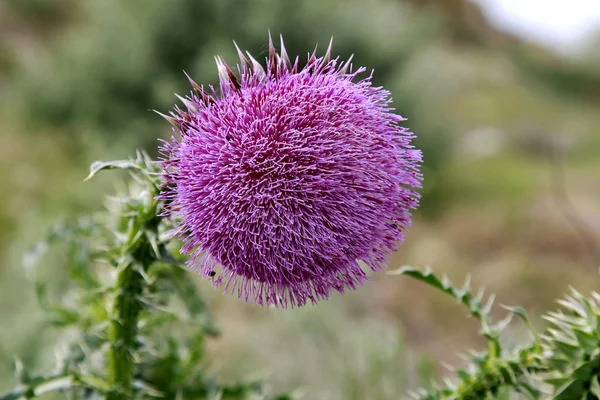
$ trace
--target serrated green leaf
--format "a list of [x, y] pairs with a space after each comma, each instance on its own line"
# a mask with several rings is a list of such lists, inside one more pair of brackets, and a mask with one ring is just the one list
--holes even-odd
[[482, 330], [486, 336], [492, 340], [497, 340], [497, 332], [493, 331], [489, 325], [490, 316], [489, 312], [491, 305], [489, 301], [483, 309], [480, 301], [475, 299], [467, 285], [469, 281], [468, 279], [464, 286], [460, 289], [456, 287], [446, 278], [440, 280], [431, 270], [427, 269], [425, 271], [409, 266], [405, 266], [388, 273], [391, 275], [406, 275], [425, 283], [453, 297], [459, 302], [468, 307], [472, 315], [478, 319], [482, 326]]
[[76, 384], [71, 376], [66, 376], [64, 377], [60, 377], [50, 380], [44, 382], [38, 385], [33, 392], [35, 397], [39, 396], [43, 394], [51, 392], [60, 391], [72, 388]]
[[573, 329], [572, 331], [575, 336], [578, 343], [581, 348], [587, 353], [591, 352], [600, 348], [598, 338], [593, 334], [584, 331], [580, 329]]
[[541, 392], [536, 388], [529, 384], [524, 382], [520, 382], [518, 386], [518, 390], [519, 392], [524, 394], [528, 399], [534, 400], [538, 400], [541, 396]]
[[47, 310], [50, 312], [48, 319], [54, 326], [64, 327], [69, 326], [75, 324], [80, 321], [80, 314], [78, 310], [69, 309], [65, 307], [53, 305]]
[[574, 379], [569, 380], [564, 386], [560, 388], [553, 398], [553, 400], [579, 400], [586, 391], [582, 381]]
[[589, 381], [595, 368], [596, 367], [595, 362], [586, 362], [574, 370], [570, 375], [576, 379], [582, 381]]
[[582, 351], [578, 344], [571, 341], [566, 338], [558, 338], [556, 337], [552, 339], [552, 346], [558, 349], [558, 351], [562, 354], [569, 360], [573, 361], [578, 360], [580, 355]]
[[590, 393], [592, 393], [596, 398], [600, 398], [600, 384], [599, 377], [600, 376], [596, 375], [592, 378], [590, 388]]
[[111, 389], [110, 385], [102, 378], [94, 375], [88, 374], [78, 378], [81, 383], [85, 386], [92, 388], [102, 393], [109, 392]]
[[462, 380], [466, 380], [471, 378], [471, 374], [470, 374], [466, 371], [462, 369], [457, 369], [453, 372]]
[[549, 366], [552, 370], [561, 371], [565, 371], [571, 365], [570, 361], [563, 358], [549, 357], [544, 358], [544, 363]]
[[544, 379], [544, 382], [550, 385], [557, 391], [568, 383], [570, 383], [573, 379], [572, 377], [568, 376], [556, 376], [558, 377], [553, 377]]
[[529, 326], [531, 325], [531, 322], [528, 315], [526, 311], [523, 307], [519, 306], [510, 306], [502, 305], [501, 307], [514, 314], [518, 316], [523, 322]]
[[138, 390], [142, 391], [143, 394], [147, 396], [158, 398], [160, 398], [164, 397], [164, 394], [160, 391], [155, 388], [150, 384], [141, 380], [135, 380], [133, 383], [134, 387]]
[[90, 166], [90, 172], [84, 181], [87, 181], [94, 177], [99, 171], [110, 169], [139, 170], [140, 166], [130, 160], [117, 160], [113, 161], [109, 161], [105, 162], [101, 161], [97, 161], [93, 162]]
[[451, 285], [451, 282], [443, 283], [434, 275], [432, 271], [428, 270], [423, 271], [417, 268], [410, 266], [405, 266], [393, 271], [388, 272], [389, 275], [406, 275], [414, 278], [424, 282], [428, 284], [433, 287], [445, 292], [447, 287]]

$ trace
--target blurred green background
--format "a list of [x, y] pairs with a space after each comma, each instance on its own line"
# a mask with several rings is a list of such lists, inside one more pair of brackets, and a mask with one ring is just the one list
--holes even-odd
[[[266, 53], [267, 30], [285, 37], [288, 53], [304, 56], [318, 42], [323, 50], [333, 35], [335, 53], [375, 70], [375, 83], [392, 91], [396, 108], [416, 134], [425, 158], [423, 200], [405, 244], [390, 262], [391, 269], [404, 264], [428, 266], [459, 281], [472, 274], [474, 285], [496, 292], [500, 303], [523, 305], [537, 316], [572, 285], [584, 291], [598, 286], [600, 200], [600, 41], [591, 37], [567, 57], [490, 25], [482, 8], [466, 0], [222, 1], [193, 0], [1, 0], [0, 13], [0, 392], [11, 386], [14, 355], [42, 368], [50, 362], [57, 335], [46, 327], [36, 305], [33, 288], [20, 265], [22, 255], [58, 218], [102, 210], [102, 196], [114, 188], [114, 176], [106, 175], [83, 184], [89, 165], [93, 160], [126, 158], [141, 146], [154, 155], [158, 138], [170, 135], [169, 126], [149, 109], [169, 110], [176, 99], [173, 94], [190, 91], [183, 70], [202, 83], [214, 83], [217, 77], [213, 55], [220, 54], [232, 64], [236, 59], [232, 40], [262, 59]], [[304, 398], [351, 399], [394, 399], [404, 390], [427, 384], [431, 377], [445, 374], [436, 362], [459, 363], [458, 352], [480, 347], [476, 324], [465, 317], [464, 310], [416, 282], [379, 273], [360, 290], [301, 310], [283, 311], [253, 307], [213, 291], [208, 282], [199, 282], [223, 328], [224, 336], [211, 344], [207, 368], [225, 378], [265, 378], [275, 391], [295, 390]], [[49, 280], [65, 280], [60, 264], [49, 259], [45, 268]], [[506, 340], [522, 341], [517, 325]]]

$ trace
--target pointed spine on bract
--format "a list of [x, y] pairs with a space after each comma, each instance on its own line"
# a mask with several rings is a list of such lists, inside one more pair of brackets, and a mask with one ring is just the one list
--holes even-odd
[[179, 128], [180, 126], [179, 122], [177, 120], [174, 116], [169, 116], [156, 110], [151, 110], [160, 116], [168, 122], [174, 127]]
[[305, 68], [309, 73], [314, 74], [316, 71], [318, 64], [318, 60], [316, 56], [316, 55], [318, 48], [318, 44], [316, 44], [314, 49], [313, 52], [308, 54], [308, 60]]
[[253, 71], [253, 66], [248, 59], [244, 55], [235, 41], [234, 40], [234, 45], [236, 49], [238, 56], [240, 60], [240, 73], [244, 74], [245, 73], [252, 73]]
[[[175, 109], [176, 112], [170, 112], [169, 115], [164, 114], [156, 110], [151, 110], [160, 116], [168, 122], [175, 128], [179, 130], [181, 134], [185, 134], [186, 131], [189, 127], [189, 123], [192, 117], [188, 112], [182, 110], [176, 106]], [[189, 104], [191, 108], [196, 106], [190, 101], [185, 99], [177, 95], [176, 95], [180, 100], [184, 101], [184, 104]]]
[[[280, 49], [277, 53], [272, 37], [269, 32], [268, 49], [268, 54], [266, 58], [266, 69], [248, 52], [244, 53], [234, 40], [234, 45], [240, 60], [239, 69], [242, 83], [245, 75], [256, 83], [262, 82], [266, 79], [273, 79], [277, 80], [286, 74], [293, 74], [298, 73], [298, 58], [292, 63], [288, 55], [283, 38], [280, 34]], [[324, 56], [319, 58], [317, 54], [318, 46], [315, 46], [314, 51], [307, 54], [307, 61], [303, 70], [313, 75], [324, 73], [327, 68], [336, 68], [337, 58], [333, 60], [331, 58], [333, 42], [333, 36], [330, 40]], [[219, 76], [222, 83], [224, 82], [226, 86], [230, 83], [237, 89], [239, 84], [232, 72], [221, 57], [216, 57], [219, 70]], [[353, 57], [353, 54], [344, 64], [337, 68], [337, 73], [341, 75], [352, 74], [351, 62]], [[365, 71], [362, 68], [360, 72]]]
[[[285, 75], [298, 73], [298, 57], [291, 63], [281, 35], [280, 36], [280, 52], [276, 51], [272, 38], [269, 32], [268, 53], [266, 60], [266, 69], [247, 51], [245, 56], [235, 41], [234, 43], [240, 62], [238, 67], [239, 79], [221, 56], [215, 56], [221, 90], [221, 95], [230, 91], [239, 92], [245, 81], [251, 85], [256, 84], [272, 79], [279, 80]], [[174, 111], [168, 115], [155, 111], [172, 125], [177, 128], [184, 134], [190, 126], [192, 117], [203, 106], [209, 106], [215, 103], [217, 94], [212, 87], [213, 95], [209, 94], [183, 71], [191, 85], [193, 90], [189, 96], [184, 97], [176, 95], [185, 106], [185, 111], [176, 106]], [[312, 52], [308, 54], [307, 63], [302, 70], [312, 75], [318, 75], [325, 72], [329, 69], [340, 75], [355, 75], [364, 71], [364, 68], [351, 72], [353, 54], [341, 67], [336, 67], [337, 58], [331, 61], [331, 55], [333, 40], [333, 36], [329, 42], [327, 49], [323, 57], [317, 57], [318, 44]]]
[[279, 64], [277, 60], [277, 55], [272, 39], [270, 32], [269, 31], [268, 40], [269, 54], [267, 62], [267, 67], [270, 73], [270, 75], [279, 78]]
[[246, 52], [247, 55], [251, 63], [254, 74], [254, 76], [259, 80], [257, 81], [262, 82], [266, 77], [267, 76], [265, 70], [259, 62], [248, 52]]
[[[322, 72], [325, 68], [325, 67], [329, 65], [331, 60], [331, 53], [333, 41], [333, 37], [331, 37], [325, 55], [324, 55], [315, 71], [315, 74], [318, 74]], [[316, 52], [316, 47], [315, 50]]]
[[207, 106], [211, 104], [215, 103], [215, 99], [211, 96], [206, 93], [201, 86], [199, 86], [184, 70], [184, 73], [191, 85], [195, 94], [198, 99], [199, 100]]
[[199, 109], [197, 105], [189, 99], [187, 98], [182, 97], [176, 94], [175, 95], [186, 107], [188, 111], [193, 112], [198, 112]]
[[241, 86], [237, 78], [233, 72], [223, 59], [223, 58], [219, 56], [215, 56], [221, 88], [227, 90], [227, 88], [232, 88], [237, 91], [241, 88]]
[[340, 67], [339, 74], [341, 75], [348, 74], [346, 73], [351, 73], [351, 62], [354, 56], [354, 54], [353, 53], [341, 68]]
[[283, 39], [282, 35], [280, 35], [280, 52], [279, 56], [280, 64], [281, 64], [287, 67], [288, 69], [292, 67], [291, 63], [286, 50]]

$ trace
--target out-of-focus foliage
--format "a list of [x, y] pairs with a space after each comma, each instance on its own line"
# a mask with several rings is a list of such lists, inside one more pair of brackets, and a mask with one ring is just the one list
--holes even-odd
[[552, 90], [563, 96], [567, 96], [575, 100], [582, 99], [588, 99], [596, 102], [600, 102], [600, 73], [597, 64], [593, 63], [575, 62], [569, 62], [558, 58], [541, 55], [533, 56], [521, 48], [516, 47], [512, 49], [512, 57], [517, 67], [530, 76]]
[[[378, 44], [354, 29], [344, 28], [333, 16], [340, 12], [332, 4], [284, 3], [276, 1], [266, 1], [254, 4], [234, 1], [177, 0], [169, 2], [154, 0], [136, 0], [124, 2], [110, 0], [90, 2], [79, 7], [78, 19], [46, 53], [43, 63], [31, 62], [22, 79], [24, 109], [35, 114], [35, 122], [43, 124], [51, 123], [63, 127], [75, 126], [98, 131], [105, 135], [140, 134], [153, 140], [164, 129], [148, 117], [148, 110], [170, 108], [174, 92], [184, 88], [183, 69], [200, 81], [210, 83], [215, 81], [213, 54], [234, 55], [230, 40], [236, 40], [244, 48], [264, 53], [268, 27], [274, 34], [283, 33], [291, 54], [300, 54], [302, 59], [319, 40], [323, 46], [328, 38], [314, 33], [313, 25], [327, 25], [335, 40], [336, 52], [346, 56], [351, 52], [357, 53], [357, 63], [368, 60], [368, 66], [376, 69], [378, 82], [384, 83], [401, 69], [407, 58], [435, 32], [435, 23], [428, 20], [404, 21], [406, 26], [394, 28], [386, 34], [393, 36], [394, 48]], [[262, 29], [248, 30], [249, 25], [266, 27]], [[403, 37], [402, 32], [411, 31], [411, 38]], [[140, 129], [141, 120], [148, 124]], [[381, 36], [375, 32], [370, 36]]]
[[[452, 151], [450, 128], [442, 121], [417, 117], [426, 111], [417, 105], [419, 93], [393, 80], [401, 75], [410, 58], [430, 41], [440, 27], [436, 18], [426, 18], [401, 5], [381, 1], [381, 5], [403, 19], [394, 21], [387, 15], [378, 16], [383, 25], [373, 31], [359, 30], [344, 20], [360, 20], [358, 1], [346, 9], [340, 9], [335, 2], [320, 2], [316, 3], [267, 1], [256, 3], [234, 1], [178, 0], [167, 2], [159, 0], [136, 0], [125, 2], [109, 0], [86, 3], [79, 7], [77, 20], [46, 53], [29, 62], [17, 85], [16, 95], [26, 111], [25, 120], [38, 124], [53, 125], [70, 136], [78, 132], [94, 132], [111, 138], [135, 134], [136, 143], [152, 151], [157, 136], [164, 134], [164, 127], [148, 113], [150, 109], [167, 110], [173, 102], [173, 93], [187, 90], [183, 70], [200, 82], [214, 83], [216, 78], [213, 56], [220, 53], [231, 57], [234, 53], [230, 40], [236, 40], [241, 47], [265, 55], [267, 31], [285, 36], [289, 54], [299, 54], [302, 63], [317, 42], [325, 46], [329, 38], [314, 30], [314, 26], [323, 26], [334, 38], [334, 52], [344, 57], [354, 52], [356, 65], [364, 65], [375, 70], [375, 82], [391, 89], [395, 94], [395, 105], [399, 113], [409, 118], [408, 125], [419, 135], [418, 144], [427, 155], [425, 163], [433, 185], [426, 187], [431, 191], [424, 201], [424, 210], [431, 211], [440, 206], [448, 185], [436, 176]], [[39, 13], [50, 6], [41, 1]]]

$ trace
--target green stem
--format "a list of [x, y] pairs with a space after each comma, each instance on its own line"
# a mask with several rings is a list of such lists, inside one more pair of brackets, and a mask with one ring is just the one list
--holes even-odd
[[[142, 208], [137, 204], [131, 209], [126, 209], [123, 215], [127, 220], [127, 229], [118, 260], [116, 260], [117, 272], [114, 289], [114, 297], [109, 312], [110, 323], [108, 331], [109, 345], [107, 359], [107, 382], [110, 388], [106, 396], [106, 400], [126, 400], [134, 397], [133, 383], [135, 375], [134, 354], [138, 346], [137, 341], [138, 325], [140, 313], [145, 306], [141, 298], [148, 283], [145, 279], [145, 273], [156, 259], [155, 249], [159, 246], [153, 239], [158, 237], [158, 229], [161, 219], [158, 215], [156, 197], [158, 189], [154, 181], [149, 177], [150, 161], [147, 156], [139, 154], [138, 159], [141, 165], [142, 178], [147, 186], [147, 195]], [[131, 210], [136, 213], [132, 219]]]
[[142, 306], [138, 298], [141, 293], [143, 279], [140, 273], [136, 271], [134, 263], [128, 263], [120, 268], [117, 274], [114, 301], [111, 311], [111, 321], [109, 329], [109, 336], [110, 346], [108, 352], [108, 371], [107, 380], [112, 390], [107, 394], [107, 400], [125, 400], [131, 396], [134, 371], [133, 353], [136, 345], [135, 341], [136, 337], [138, 319]]
[[147, 213], [142, 212], [128, 222], [126, 238], [121, 249], [121, 253], [118, 263], [114, 289], [114, 298], [109, 311], [110, 323], [108, 331], [109, 345], [107, 357], [107, 382], [110, 388], [106, 396], [106, 400], [125, 400], [133, 397], [134, 365], [134, 353], [137, 349], [137, 332], [140, 313], [145, 306], [141, 299], [147, 283], [143, 275], [155, 260], [152, 246], [147, 237], [157, 237], [157, 226], [155, 208], [152, 196]]

